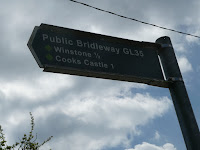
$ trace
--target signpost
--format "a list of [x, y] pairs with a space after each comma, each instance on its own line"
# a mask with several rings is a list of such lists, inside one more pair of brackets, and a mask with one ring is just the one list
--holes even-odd
[[[177, 115], [184, 139], [188, 150], [200, 150], [200, 135], [199, 130], [189, 99], [182, 77], [170, 39], [167, 37], [162, 37], [157, 40], [156, 43], [142, 42], [135, 41], [86, 32], [69, 29], [45, 24], [41, 24], [40, 26], [35, 28], [29, 40], [28, 45], [40, 68], [44, 68], [44, 71], [51, 72], [62, 73], [85, 76], [101, 78], [134, 82], [143, 83], [155, 86], [169, 88]], [[159, 62], [158, 54], [161, 57]], [[164, 80], [164, 73], [166, 78]], [[163, 70], [161, 67], [162, 63]]]
[[179, 122], [186, 145], [187, 149], [188, 150], [200, 150], [200, 135], [198, 126], [195, 118], [189, 98], [187, 92], [177, 61], [171, 41], [169, 37], [162, 37], [158, 39], [157, 38], [156, 43], [161, 44], [161, 48], [162, 47], [159, 51], [159, 53], [163, 67], [165, 74], [166, 78], [169, 80], [173, 81], [173, 82], [169, 87], [170, 92], [174, 105]]
[[157, 52], [160, 46], [161, 45], [153, 43], [145, 42], [140, 42], [96, 34], [80, 31], [64, 28], [54, 26], [50, 25], [42, 24], [40, 26], [35, 28], [28, 43], [29, 47], [39, 66], [45, 70], [43, 71], [72, 74], [77, 75], [95, 77], [118, 80], [129, 81], [149, 84], [162, 87], [167, 87], [169, 83], [165, 81], [163, 75]]

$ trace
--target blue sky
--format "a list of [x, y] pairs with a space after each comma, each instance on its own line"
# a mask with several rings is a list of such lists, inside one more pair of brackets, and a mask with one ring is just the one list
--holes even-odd
[[[38, 141], [41, 142], [51, 135], [55, 137], [40, 149], [73, 150], [148, 150], [186, 150], [182, 135], [168, 89], [155, 87], [142, 84], [126, 82], [58, 74], [42, 72], [26, 45], [35, 26], [38, 26], [43, 23], [122, 38], [139, 41], [155, 42], [159, 37], [168, 36], [171, 38], [191, 102], [198, 124], [200, 124], [200, 110], [199, 94], [200, 82], [199, 39], [145, 25], [132, 21], [124, 19], [80, 5], [71, 2], [66, 0], [55, 1], [51, 0], [21, 0], [15, 1], [1, 0], [0, 11], [0, 67], [1, 71], [0, 76], [0, 124], [4, 130], [9, 143], [13, 143], [26, 132], [28, 133], [30, 128], [30, 119], [29, 112], [31, 112], [35, 118], [35, 130], [38, 134]], [[197, 35], [200, 35], [200, 9], [200, 0], [176, 0], [160, 1], [152, 0], [147, 2], [143, 0], [138, 1], [122, 0], [82, 0], [82, 2], [129, 17], [166, 27]]]

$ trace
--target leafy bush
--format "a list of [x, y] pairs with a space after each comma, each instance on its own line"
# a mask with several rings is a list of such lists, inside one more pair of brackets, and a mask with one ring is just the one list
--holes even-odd
[[31, 112], [30, 111], [31, 123], [31, 130], [27, 136], [27, 134], [23, 134], [25, 135], [20, 139], [19, 140], [21, 141], [14, 143], [16, 144], [10, 145], [12, 146], [7, 145], [7, 141], [5, 140], [5, 136], [3, 132], [3, 130], [0, 125], [0, 150], [14, 150], [15, 148], [19, 150], [39, 150], [39, 148], [52, 139], [53, 136], [51, 136], [46, 140], [40, 144], [37, 141], [36, 143], [37, 137], [37, 133], [35, 139], [33, 135], [34, 126], [35, 126], [34, 122], [34, 118]]

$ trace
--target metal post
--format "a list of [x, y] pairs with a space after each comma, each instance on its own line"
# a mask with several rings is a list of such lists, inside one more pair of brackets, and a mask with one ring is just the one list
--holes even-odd
[[159, 54], [164, 71], [167, 80], [173, 81], [172, 82], [169, 87], [169, 88], [173, 102], [175, 109], [179, 122], [185, 142], [187, 149], [188, 150], [200, 150], [200, 135], [198, 126], [195, 118], [189, 98], [182, 77], [176, 58], [175, 54], [171, 41], [169, 37], [162, 37], [158, 39], [155, 42], [161, 45], [161, 49], [159, 50]]

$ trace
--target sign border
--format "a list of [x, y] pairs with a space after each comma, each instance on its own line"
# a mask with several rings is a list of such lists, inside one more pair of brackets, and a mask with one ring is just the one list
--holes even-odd
[[35, 38], [36, 34], [40, 27], [36, 26], [35, 26], [33, 31], [28, 42], [28, 44], [27, 44], [30, 50], [36, 61], [40, 68], [43, 68], [44, 67], [40, 61], [32, 46], [33, 40]]
[[148, 78], [142, 78], [134, 76], [126, 75], [122, 75], [109, 73], [101, 72], [101, 73], [93, 71], [83, 71], [81, 70], [68, 67], [59, 67], [59, 68], [55, 66], [45, 65], [43, 71], [45, 72], [49, 72], [58, 73], [74, 75], [78, 76], [91, 77], [95, 78], [108, 79], [122, 81], [134, 82], [139, 83], [143, 83], [149, 85], [166, 88], [168, 88], [171, 82], [163, 80], [152, 79]]

